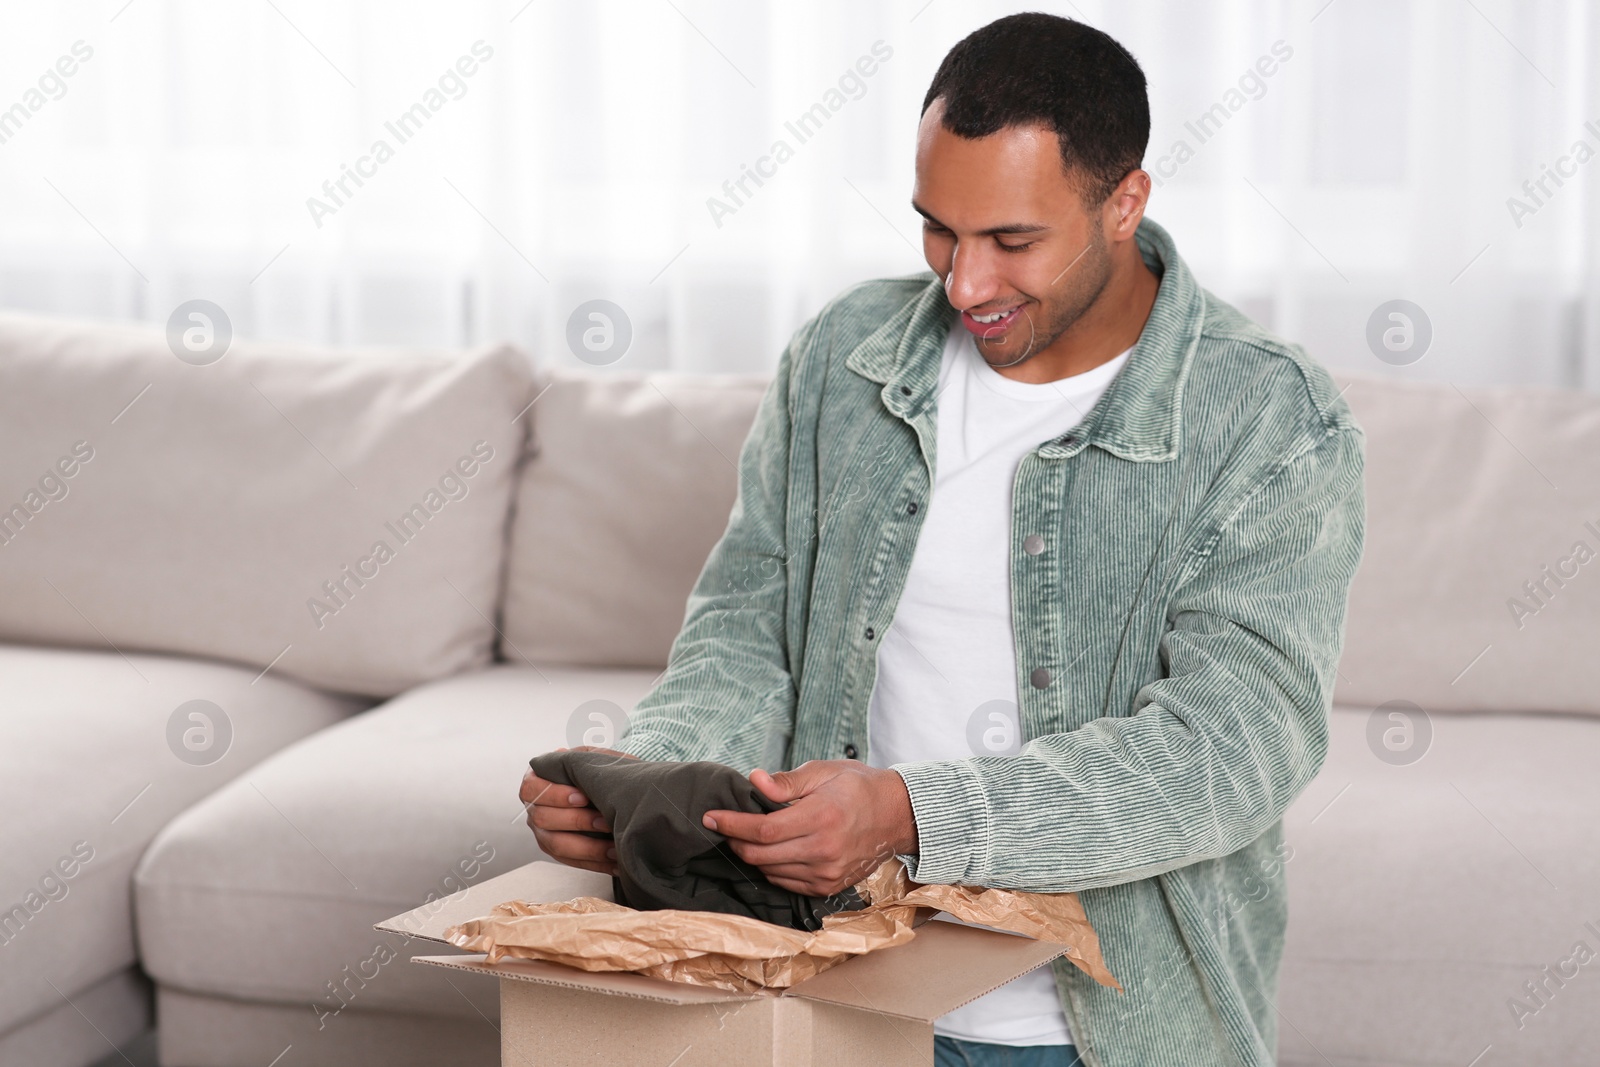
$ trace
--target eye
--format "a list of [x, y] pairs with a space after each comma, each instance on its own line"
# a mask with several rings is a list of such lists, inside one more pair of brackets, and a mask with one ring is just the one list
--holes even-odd
[[1011, 253], [1018, 253], [1023, 252], [1030, 248], [1035, 243], [1031, 241], [1014, 244], [1008, 244], [1002, 241], [997, 241], [998, 246], [1004, 251]]

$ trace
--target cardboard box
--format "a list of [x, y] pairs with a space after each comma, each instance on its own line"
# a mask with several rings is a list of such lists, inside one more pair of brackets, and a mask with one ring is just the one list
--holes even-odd
[[[745, 994], [622, 973], [587, 972], [557, 964], [509, 958], [491, 966], [478, 954], [417, 957], [413, 962], [495, 975], [500, 979], [502, 1067], [539, 1067], [655, 1064], [665, 1067], [715, 1067], [770, 1064], [776, 1067], [927, 1067], [933, 1063], [933, 1020], [1064, 954], [1064, 946], [953, 922], [922, 922], [912, 942], [853, 958], [788, 989]], [[443, 932], [454, 924], [489, 913], [495, 905], [510, 900], [548, 901], [558, 870], [547, 862], [536, 862], [376, 925], [378, 929], [447, 944]]]

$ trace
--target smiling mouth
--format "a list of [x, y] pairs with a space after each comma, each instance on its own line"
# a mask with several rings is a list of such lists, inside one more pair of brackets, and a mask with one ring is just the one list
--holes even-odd
[[1024, 305], [1019, 304], [1010, 308], [978, 315], [966, 310], [961, 313], [962, 324], [973, 334], [984, 339], [997, 339], [1004, 334], [1019, 316]]

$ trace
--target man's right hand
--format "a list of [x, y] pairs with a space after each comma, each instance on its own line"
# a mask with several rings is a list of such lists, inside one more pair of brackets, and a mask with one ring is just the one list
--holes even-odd
[[[612, 837], [592, 837], [589, 833], [598, 832], [609, 833], [611, 827], [579, 789], [540, 778], [529, 769], [522, 780], [518, 796], [526, 809], [526, 820], [542, 850], [553, 859], [568, 865], [609, 875], [617, 874], [615, 847]], [[578, 746], [570, 750], [601, 752], [629, 758], [638, 758], [629, 754], [595, 746]]]

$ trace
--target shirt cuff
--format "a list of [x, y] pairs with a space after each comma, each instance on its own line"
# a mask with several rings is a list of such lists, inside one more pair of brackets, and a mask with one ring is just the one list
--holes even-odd
[[960, 759], [893, 764], [890, 768], [901, 775], [909, 795], [918, 837], [918, 855], [901, 857], [906, 864], [908, 878], [920, 884], [961, 884], [980, 868], [990, 849], [989, 810], [981, 776], [971, 763]]

